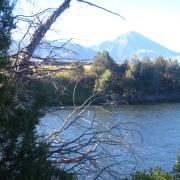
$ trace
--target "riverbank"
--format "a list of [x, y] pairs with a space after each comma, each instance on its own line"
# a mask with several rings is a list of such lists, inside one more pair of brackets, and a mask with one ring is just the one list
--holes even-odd
[[98, 96], [94, 97], [92, 104], [95, 105], [108, 105], [112, 106], [127, 105], [131, 105], [148, 104], [166, 103], [176, 103], [180, 102], [180, 94], [176, 93], [177, 94], [171, 94], [153, 95], [147, 95], [131, 97], [125, 97], [116, 95], [112, 96], [107, 96], [109, 95], [103, 96]]
[[[106, 95], [106, 96], [101, 95], [97, 95], [91, 98], [86, 94], [84, 92], [81, 97], [81, 94], [78, 94], [77, 97], [74, 97], [74, 102], [72, 96], [66, 96], [62, 98], [60, 98], [58, 102], [56, 98], [55, 97], [56, 101], [50, 103], [50, 107], [52, 105], [57, 107], [58, 106], [68, 107], [76, 105], [76, 106], [80, 106], [81, 105], [87, 100], [88, 100], [86, 104], [89, 103], [91, 104], [89, 105], [107, 106], [111, 106], [132, 105], [154, 104], [169, 103], [179, 103], [180, 101], [180, 94], [171, 94], [155, 95], [151, 95], [136, 97], [130, 97], [110, 96]], [[83, 96], [83, 94], [87, 95], [85, 96]]]
[[176, 92], [167, 92], [169, 93], [161, 92], [157, 93], [159, 94], [153, 95], [155, 94], [147, 95], [128, 95], [120, 94], [120, 92], [115, 93], [111, 94], [111, 90], [110, 92], [102, 93], [98, 93], [94, 96], [93, 88], [94, 86], [94, 78], [87, 77], [89, 78], [83, 78], [77, 85], [76, 83], [77, 81], [70, 80], [66, 78], [62, 78], [41, 80], [33, 80], [28, 86], [28, 88], [33, 89], [34, 89], [34, 95], [35, 97], [43, 99], [43, 101], [46, 101], [47, 105], [51, 107], [56, 106], [67, 106], [82, 105], [88, 98], [90, 103], [90, 100], [92, 105], [111, 105], [113, 106], [135, 104], [161, 103], [163, 103], [180, 102], [180, 93]]
[[158, 103], [169, 103], [180, 102], [180, 94], [166, 94], [162, 95], [151, 95], [151, 96], [149, 95], [140, 97], [128, 98], [127, 100], [128, 104], [132, 104], [134, 105], [139, 104], [143, 104]]

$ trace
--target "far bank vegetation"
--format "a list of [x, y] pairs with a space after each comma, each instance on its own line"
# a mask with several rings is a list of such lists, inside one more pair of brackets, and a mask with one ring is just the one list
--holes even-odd
[[[145, 57], [140, 60], [137, 56], [132, 56], [131, 60], [127, 60], [120, 64], [118, 64], [112, 59], [107, 51], [101, 53], [97, 53], [92, 63], [72, 62], [72, 63], [50, 62], [52, 63], [42, 64], [38, 67], [37, 71], [46, 72], [45, 76], [49, 77], [43, 82], [37, 82], [43, 84], [47, 94], [49, 88], [50, 96], [54, 96], [55, 101], [50, 103], [51, 104], [59, 103], [62, 105], [71, 105], [72, 103], [73, 90], [76, 83], [76, 100], [77, 104], [81, 104], [87, 98], [93, 94], [98, 93], [96, 103], [110, 104], [129, 103], [153, 102], [174, 101], [180, 101], [180, 67], [177, 61], [173, 59], [165, 59], [160, 56], [152, 60], [147, 57]], [[65, 96], [61, 96], [61, 91], [65, 92]]]

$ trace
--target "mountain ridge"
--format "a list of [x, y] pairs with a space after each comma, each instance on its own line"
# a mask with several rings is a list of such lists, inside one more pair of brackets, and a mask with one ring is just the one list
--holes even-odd
[[100, 51], [107, 50], [114, 59], [118, 61], [131, 58], [133, 55], [137, 55], [139, 57], [148, 56], [149, 58], [153, 58], [159, 55], [161, 55], [166, 58], [180, 56], [180, 53], [169, 49], [158, 43], [150, 39], [149, 38], [134, 31], [130, 31], [118, 37], [112, 41], [105, 41], [103, 42], [98, 45], [92, 46], [91, 48], [96, 51]]
[[[141, 34], [134, 31], [130, 31], [121, 35], [115, 39], [111, 41], [109, 40], [90, 47], [85, 46], [72, 42], [54, 41], [56, 42], [51, 43], [51, 46], [44, 44], [39, 45], [35, 52], [34, 51], [34, 56], [37, 57], [45, 58], [49, 56], [51, 53], [51, 57], [56, 60], [71, 61], [75, 61], [79, 60], [82, 61], [91, 62], [96, 54], [97, 52], [101, 52], [105, 50], [109, 52], [110, 55], [115, 61], [120, 62], [124, 61], [126, 59], [130, 59], [133, 55], [137, 55], [140, 59], [141, 58], [145, 56], [151, 59], [152, 59], [160, 55], [164, 57], [165, 58], [174, 58], [180, 60], [180, 52], [178, 52], [171, 50]], [[12, 46], [12, 49], [18, 49], [18, 42], [14, 42]], [[64, 47], [62, 48], [57, 48], [59, 47]]]

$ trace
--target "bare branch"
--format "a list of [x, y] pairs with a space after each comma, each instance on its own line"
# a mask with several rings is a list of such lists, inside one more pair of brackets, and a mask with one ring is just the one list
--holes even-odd
[[109, 13], [116, 15], [120, 17], [124, 20], [126, 19], [121, 15], [110, 10], [103, 7], [102, 7], [90, 2], [82, 0], [77, 0], [77, 1], [88, 4], [89, 5], [103, 10]]
[[45, 13], [46, 12], [51, 12], [55, 10], [55, 8], [48, 8], [44, 10], [35, 14], [31, 15], [17, 15], [16, 14], [15, 19], [20, 20], [23, 18], [30, 18], [39, 16]]

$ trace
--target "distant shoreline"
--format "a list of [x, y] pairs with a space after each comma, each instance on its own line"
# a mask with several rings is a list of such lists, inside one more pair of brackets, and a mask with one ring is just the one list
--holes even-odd
[[154, 103], [167, 103], [180, 102], [180, 94], [175, 94], [177, 95], [168, 94], [170, 95], [159, 95], [151, 96], [147, 95], [149, 96], [144, 96], [136, 98], [131, 98], [127, 99], [129, 105], [130, 104], [135, 104], [133, 105], [139, 104]]
[[[103, 98], [99, 96], [96, 97], [92, 100], [92, 104], [89, 106], [113, 106], [115, 107], [123, 105], [123, 106], [134, 105], [140, 105], [153, 104], [170, 103], [180, 103], [180, 94], [172, 95], [168, 94], [170, 95], [164, 95], [150, 96], [150, 95], [139, 97], [120, 97], [116, 99], [110, 100], [103, 100]], [[58, 108], [63, 108], [70, 107], [74, 106], [73, 103], [74, 102], [70, 103], [71, 100], [69, 99], [70, 100], [67, 104], [65, 103], [61, 105], [63, 106], [59, 106], [59, 104], [54, 104], [53, 107]], [[76, 106], [78, 106], [82, 105], [82, 103], [78, 103], [77, 101]]]
[[[106, 99], [102, 97], [98, 96], [96, 97], [94, 103], [91, 104], [93, 105], [101, 105], [109, 106], [130, 105], [137, 105], [150, 104], [167, 103], [176, 103], [180, 102], [180, 94], [165, 94], [163, 95], [151, 95], [136, 97], [116, 97], [113, 99]], [[66, 105], [65, 106], [66, 108]]]

